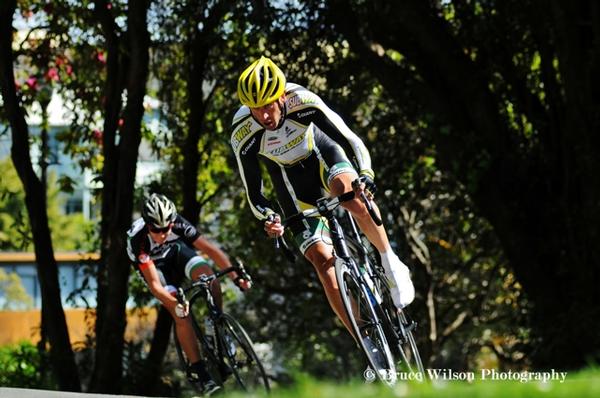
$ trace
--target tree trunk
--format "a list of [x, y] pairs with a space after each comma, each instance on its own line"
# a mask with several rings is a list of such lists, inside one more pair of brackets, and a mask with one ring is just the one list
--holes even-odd
[[128, 278], [131, 264], [126, 252], [126, 237], [125, 232], [130, 226], [133, 207], [133, 197], [138, 151], [141, 140], [141, 123], [144, 112], [143, 101], [145, 95], [149, 64], [149, 37], [146, 20], [149, 0], [133, 2], [129, 4], [127, 42], [130, 53], [129, 67], [127, 71], [127, 102], [124, 112], [123, 123], [119, 136], [119, 141], [113, 158], [105, 159], [105, 165], [109, 163], [119, 165], [114, 168], [115, 175], [105, 177], [113, 179], [115, 186], [114, 197], [104, 199], [110, 201], [110, 214], [103, 214], [103, 219], [108, 219], [106, 238], [106, 286], [103, 308], [97, 308], [101, 312], [102, 321], [97, 332], [96, 361], [90, 389], [98, 392], [117, 393], [121, 391], [123, 346], [126, 321], [125, 306], [128, 296]]
[[56, 376], [60, 389], [66, 391], [80, 391], [80, 381], [70, 341], [64, 313], [62, 308], [57, 264], [55, 260], [47, 215], [46, 196], [46, 188], [34, 172], [30, 156], [29, 131], [16, 93], [13, 67], [12, 36], [12, 19], [16, 6], [15, 0], [7, 0], [0, 4], [0, 80], [2, 95], [12, 134], [11, 158], [25, 190], [25, 201], [31, 225], [38, 274], [42, 297], [42, 319], [53, 320], [44, 324], [50, 345], [50, 354], [53, 371]]
[[187, 127], [188, 133], [182, 150], [184, 159], [182, 188], [183, 192], [183, 216], [194, 225], [199, 221], [200, 207], [197, 197], [198, 187], [198, 168], [201, 160], [199, 148], [199, 143], [203, 127], [206, 107], [203, 97], [203, 91], [204, 71], [209, 49], [204, 40], [202, 33], [195, 29], [188, 40], [189, 68], [187, 83], [187, 89], [189, 112]]
[[136, 389], [140, 394], [153, 396], [160, 395], [158, 382], [161, 374], [163, 360], [168, 348], [170, 339], [173, 322], [171, 315], [165, 307], [161, 306], [157, 317], [150, 351], [145, 361], [145, 365], [143, 369], [143, 376], [139, 378], [140, 384]]
[[[119, 29], [111, 13], [106, 0], [94, 0], [94, 11], [100, 24], [102, 32], [106, 42], [106, 63], [107, 69], [105, 86], [103, 91], [105, 100], [104, 104], [103, 143], [102, 148], [105, 161], [102, 170], [102, 183], [103, 181], [100, 228], [101, 246], [101, 259], [97, 274], [97, 305], [99, 309], [105, 308], [106, 304], [108, 286], [106, 260], [110, 251], [109, 222], [112, 218], [113, 205], [116, 197], [117, 175], [119, 168], [118, 160], [117, 131], [119, 127], [119, 120], [122, 109], [122, 93], [124, 89], [124, 70], [126, 66], [126, 57], [120, 49], [121, 40], [118, 34]], [[95, 328], [97, 337], [104, 321], [104, 310], [98, 310]]]
[[[214, 3], [207, 16], [206, 9], [203, 5], [194, 6], [192, 25], [186, 45], [188, 56], [187, 93], [189, 113], [187, 123], [187, 136], [182, 149], [184, 161], [183, 166], [183, 179], [182, 183], [183, 195], [183, 208], [182, 215], [193, 224], [198, 223], [201, 209], [201, 205], [198, 200], [198, 168], [202, 161], [199, 146], [205, 124], [205, 115], [210, 96], [204, 94], [204, 83], [206, 79], [206, 71], [211, 50], [219, 40], [216, 31], [225, 15], [234, 5], [230, 2], [222, 0]], [[202, 29], [196, 28], [202, 25]]]

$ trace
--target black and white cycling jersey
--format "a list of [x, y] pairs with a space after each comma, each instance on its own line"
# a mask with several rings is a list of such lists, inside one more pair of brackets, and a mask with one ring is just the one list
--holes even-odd
[[373, 176], [370, 156], [363, 142], [344, 122], [341, 117], [329, 108], [316, 94], [297, 84], [289, 83], [286, 86], [286, 97], [283, 121], [276, 130], [267, 130], [254, 119], [248, 107], [242, 105], [233, 118], [231, 144], [235, 154], [250, 206], [255, 216], [260, 219], [266, 218], [275, 208], [262, 192], [263, 184], [259, 162], [263, 162], [266, 166], [277, 194], [280, 207], [284, 213], [292, 214], [314, 204], [328, 188], [328, 181], [339, 172], [347, 171], [344, 166], [353, 167], [359, 172]]
[[176, 243], [182, 241], [189, 246], [193, 248], [193, 243], [201, 234], [191, 223], [179, 215], [177, 215], [172, 227], [164, 243], [159, 245], [150, 238], [148, 227], [142, 218], [136, 220], [127, 232], [127, 250], [130, 260], [137, 265], [148, 262], [149, 260], [156, 261], [167, 258]]

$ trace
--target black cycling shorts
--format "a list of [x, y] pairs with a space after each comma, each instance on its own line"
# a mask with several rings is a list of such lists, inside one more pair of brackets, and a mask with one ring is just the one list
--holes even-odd
[[[329, 184], [334, 177], [343, 173], [352, 173], [358, 175], [341, 146], [326, 135], [322, 133], [315, 135], [315, 147], [310, 155], [305, 159], [287, 167], [271, 163], [268, 167], [279, 202], [285, 218], [303, 210], [315, 207], [317, 200], [329, 194]], [[289, 225], [295, 240], [303, 254], [312, 244], [321, 241], [330, 244], [329, 233], [325, 220], [320, 218], [314, 218], [306, 220], [299, 221]]]
[[194, 249], [190, 247], [182, 241], [174, 241], [176, 242], [170, 243], [171, 247], [165, 256], [161, 258], [154, 259], [154, 263], [156, 267], [163, 286], [171, 285], [176, 287], [180, 287], [185, 278], [190, 279], [193, 270], [199, 266], [208, 265], [208, 261], [197, 253]]

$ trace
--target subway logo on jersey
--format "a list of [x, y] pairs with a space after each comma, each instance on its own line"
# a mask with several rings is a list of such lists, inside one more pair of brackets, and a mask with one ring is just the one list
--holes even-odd
[[252, 120], [249, 120], [249, 121], [240, 127], [233, 135], [231, 139], [231, 145], [235, 152], [238, 148], [241, 142], [243, 142], [246, 137], [252, 133], [251, 127], [252, 125]]

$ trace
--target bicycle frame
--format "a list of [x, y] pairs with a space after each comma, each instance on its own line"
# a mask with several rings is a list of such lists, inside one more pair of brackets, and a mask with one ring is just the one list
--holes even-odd
[[192, 295], [189, 299], [190, 309], [196, 301], [203, 295], [209, 312], [208, 316], [214, 320], [218, 317], [221, 311], [216, 305], [214, 301], [214, 298], [210, 289], [210, 282], [196, 281], [189, 290], [196, 289]]

